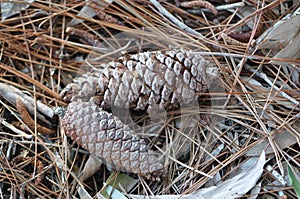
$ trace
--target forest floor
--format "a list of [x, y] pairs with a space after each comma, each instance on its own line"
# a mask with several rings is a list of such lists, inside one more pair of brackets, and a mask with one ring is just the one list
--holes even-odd
[[[157, 0], [95, 0], [91, 1], [67, 0], [43, 1], [39, 0], [1, 1], [0, 42], [0, 115], [0, 198], [167, 198], [296, 198], [300, 196], [299, 174], [300, 170], [300, 124], [299, 119], [300, 81], [299, 77], [300, 67], [300, 3], [296, 0], [251, 0], [241, 1], [219, 0], [203, 1]], [[164, 155], [164, 174], [154, 181], [128, 172], [120, 172], [96, 161], [85, 165], [90, 156], [88, 152], [66, 137], [61, 127], [59, 118], [53, 111], [53, 107], [66, 107], [67, 103], [62, 100], [59, 94], [74, 78], [79, 77], [87, 71], [117, 59], [125, 50], [129, 54], [158, 51], [163, 52], [175, 49], [186, 49], [198, 54], [218, 69], [219, 74], [208, 90], [198, 93], [199, 97], [196, 104], [181, 104], [181, 109], [155, 115], [134, 117], [136, 132], [145, 139], [151, 149]], [[17, 104], [18, 99], [22, 99], [25, 104]], [[148, 118], [147, 123], [142, 120]]]

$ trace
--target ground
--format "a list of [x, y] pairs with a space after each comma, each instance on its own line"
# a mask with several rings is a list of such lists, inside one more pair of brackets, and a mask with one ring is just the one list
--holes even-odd
[[[187, 2], [177, 0], [156, 1], [130, 0], [106, 1], [94, 0], [94, 2], [69, 0], [45, 1], [30, 0], [17, 2], [1, 2], [0, 42], [1, 46], [0, 79], [1, 110], [0, 141], [0, 194], [2, 198], [14, 197], [37, 198], [55, 198], [109, 197], [111, 187], [117, 188], [118, 192], [111, 193], [111, 198], [129, 197], [128, 193], [142, 196], [161, 195], [194, 197], [219, 198], [215, 193], [222, 193], [227, 196], [248, 198], [297, 198], [295, 184], [291, 185], [289, 178], [293, 177], [293, 173], [299, 176], [300, 161], [299, 156], [299, 57], [299, 2], [291, 0], [281, 1], [250, 1], [238, 2], [220, 0]], [[64, 101], [59, 94], [67, 85], [87, 71], [99, 69], [101, 65], [114, 60], [123, 55], [157, 51], [163, 52], [175, 49], [186, 49], [198, 54], [219, 70], [219, 76], [213, 81], [208, 89], [194, 93], [200, 97], [193, 103], [186, 104], [182, 102], [179, 107], [159, 114], [148, 115], [145, 111], [127, 110], [125, 116], [131, 118], [130, 123], [135, 132], [148, 144], [149, 148], [162, 156], [161, 160], [165, 171], [159, 178], [148, 178], [127, 172], [120, 172], [98, 162], [90, 164], [85, 168], [89, 155], [82, 147], [67, 137], [60, 124], [59, 114], [54, 114], [53, 107], [67, 107], [68, 102]], [[83, 177], [82, 172], [92, 172], [94, 166], [98, 171], [90, 177]], [[203, 189], [216, 186], [212, 192], [202, 193]], [[228, 190], [233, 186], [235, 193]], [[17, 103], [20, 98], [23, 103]], [[288, 172], [289, 167], [294, 172]]]

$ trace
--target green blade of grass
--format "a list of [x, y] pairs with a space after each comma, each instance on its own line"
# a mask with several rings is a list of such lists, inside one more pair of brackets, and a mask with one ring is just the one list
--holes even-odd
[[288, 173], [290, 181], [296, 193], [298, 198], [300, 199], [300, 184], [298, 180], [297, 181], [297, 177], [294, 173], [293, 169], [288, 165]]

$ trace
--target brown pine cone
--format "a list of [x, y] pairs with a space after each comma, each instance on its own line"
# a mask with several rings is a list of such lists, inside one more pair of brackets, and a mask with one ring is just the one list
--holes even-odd
[[154, 178], [161, 175], [163, 167], [154, 152], [148, 149], [147, 144], [137, 136], [134, 133], [128, 126], [123, 124], [118, 118], [100, 108], [92, 102], [73, 102], [68, 105], [62, 121], [62, 127], [64, 128], [66, 135], [77, 142], [78, 144], [91, 153], [101, 158], [108, 164], [113, 166], [118, 170], [120, 170], [135, 173], [148, 178]]
[[132, 55], [126, 54], [115, 61], [102, 65], [100, 70], [87, 73], [82, 76], [77, 78], [62, 91], [61, 96], [65, 102], [79, 101], [88, 101], [93, 96], [98, 96], [100, 106], [106, 110], [113, 106], [126, 108], [130, 108], [136, 110], [147, 110], [149, 113], [151, 110], [164, 109], [169, 110], [177, 107], [182, 103], [187, 104], [197, 99], [197, 92], [205, 92], [209, 87], [212, 82], [218, 75], [218, 69], [213, 65], [198, 54], [182, 49], [177, 49], [164, 52], [158, 51], [141, 53]]

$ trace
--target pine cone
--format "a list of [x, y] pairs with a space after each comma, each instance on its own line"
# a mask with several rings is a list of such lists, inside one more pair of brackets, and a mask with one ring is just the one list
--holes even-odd
[[218, 76], [218, 69], [207, 61], [201, 56], [189, 51], [182, 49], [177, 49], [164, 52], [158, 51], [141, 53], [132, 55], [126, 54], [121, 57], [114, 62], [102, 65], [100, 71], [92, 71], [85, 74], [81, 77], [76, 78], [73, 83], [68, 85], [61, 94], [62, 99], [67, 102], [78, 101], [88, 101], [93, 96], [97, 95], [99, 99], [99, 105], [106, 110], [113, 106], [125, 108], [129, 108], [135, 110], [146, 110], [150, 113], [152, 110], [163, 109], [169, 110], [177, 107], [182, 103], [189, 103], [197, 99], [197, 92], [205, 92], [209, 87], [214, 78]]
[[66, 135], [77, 142], [78, 144], [91, 153], [101, 158], [108, 164], [115, 166], [116, 170], [120, 170], [135, 173], [148, 178], [161, 175], [163, 167], [161, 163], [159, 163], [158, 159], [154, 152], [148, 149], [147, 144], [137, 136], [136, 136], [130, 128], [122, 123], [118, 118], [107, 112], [99, 108], [98, 106], [91, 102], [73, 102], [68, 105], [62, 121], [62, 127], [64, 128]]

